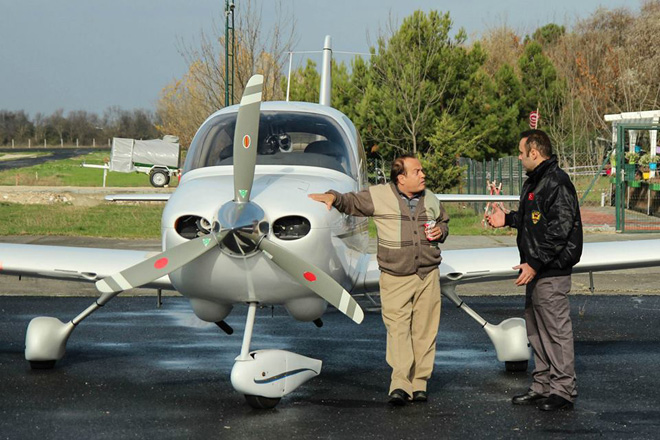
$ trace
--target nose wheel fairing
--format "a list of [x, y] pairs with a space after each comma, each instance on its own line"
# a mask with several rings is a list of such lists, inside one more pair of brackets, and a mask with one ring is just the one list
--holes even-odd
[[249, 352], [248, 360], [237, 359], [231, 373], [231, 382], [234, 389], [247, 396], [261, 396], [272, 399], [278, 399], [290, 393], [300, 386], [320, 373], [322, 365], [322, 361], [283, 350], [269, 349]]

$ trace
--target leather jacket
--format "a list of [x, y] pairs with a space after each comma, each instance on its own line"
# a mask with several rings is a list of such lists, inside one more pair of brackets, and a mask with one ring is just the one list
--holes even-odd
[[571, 274], [573, 266], [579, 262], [583, 246], [583, 233], [577, 193], [568, 175], [559, 168], [556, 156], [552, 157], [542, 162], [532, 171], [527, 173], [528, 177], [522, 188], [519, 209], [506, 214], [505, 224], [518, 229], [517, 240], [521, 263], [528, 263], [537, 273], [536, 278], [567, 275]]

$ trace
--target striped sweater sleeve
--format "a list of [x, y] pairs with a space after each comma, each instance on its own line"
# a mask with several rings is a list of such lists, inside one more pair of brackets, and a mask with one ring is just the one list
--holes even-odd
[[354, 216], [367, 217], [373, 216], [374, 212], [374, 205], [371, 195], [367, 189], [356, 193], [352, 192], [342, 194], [333, 190], [331, 190], [326, 193], [335, 195], [335, 201], [332, 205], [340, 212]]

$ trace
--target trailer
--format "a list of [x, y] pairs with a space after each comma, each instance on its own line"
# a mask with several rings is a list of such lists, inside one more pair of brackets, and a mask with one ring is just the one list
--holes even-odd
[[110, 161], [104, 165], [82, 164], [83, 167], [104, 169], [104, 187], [107, 171], [128, 173], [133, 172], [148, 174], [151, 185], [155, 187], [163, 187], [169, 184], [171, 178], [180, 176], [180, 147], [177, 136], [165, 135], [163, 139], [141, 140], [122, 138], [113, 138]]

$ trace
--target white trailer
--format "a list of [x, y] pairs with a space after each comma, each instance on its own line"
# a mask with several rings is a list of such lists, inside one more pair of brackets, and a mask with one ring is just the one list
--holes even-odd
[[166, 135], [163, 139], [145, 140], [139, 140], [123, 138], [113, 138], [110, 162], [103, 165], [82, 164], [83, 167], [104, 169], [104, 187], [107, 171], [124, 172], [122, 173], [137, 172], [148, 174], [151, 185], [155, 187], [163, 187], [169, 184], [172, 177], [177, 177], [180, 173], [179, 163], [180, 157], [180, 147], [177, 137]]

